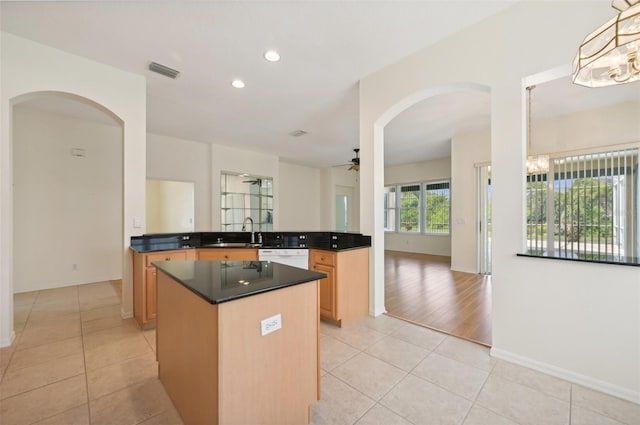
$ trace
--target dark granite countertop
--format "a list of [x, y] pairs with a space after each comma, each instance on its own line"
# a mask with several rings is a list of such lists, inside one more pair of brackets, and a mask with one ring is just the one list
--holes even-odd
[[264, 261], [161, 261], [152, 263], [159, 271], [166, 274], [211, 304], [217, 304], [274, 290], [325, 278], [325, 274], [319, 273], [281, 264]]
[[555, 260], [595, 263], [601, 263], [615, 265], [622, 265], [640, 267], [640, 258], [636, 257], [617, 256], [611, 255], [587, 254], [579, 254], [565, 255], [561, 252], [554, 255], [531, 251], [515, 254], [520, 257], [524, 257], [539, 258]]
[[366, 248], [371, 246], [371, 237], [356, 233], [328, 232], [258, 232], [263, 241], [262, 246], [233, 246], [215, 247], [218, 241], [249, 244], [250, 232], [195, 232], [193, 233], [167, 234], [150, 234], [131, 237], [130, 249], [140, 253], [197, 248], [224, 249], [261, 248], [282, 249], [293, 248], [291, 249], [304, 248], [319, 249], [339, 252], [354, 249]]

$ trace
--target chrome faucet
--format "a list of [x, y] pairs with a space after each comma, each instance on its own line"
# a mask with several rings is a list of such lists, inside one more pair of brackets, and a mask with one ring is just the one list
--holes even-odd
[[250, 243], [252, 244], [256, 243], [255, 242], [254, 223], [251, 217], [246, 217], [243, 222], [242, 225], [242, 229], [241, 229], [243, 232], [246, 231], [246, 224], [248, 220], [251, 224], [251, 228]]

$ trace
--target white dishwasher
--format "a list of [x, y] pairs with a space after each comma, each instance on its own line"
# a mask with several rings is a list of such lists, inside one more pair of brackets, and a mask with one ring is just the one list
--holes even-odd
[[308, 249], [284, 248], [269, 249], [266, 248], [258, 250], [259, 258], [260, 261], [269, 261], [283, 264], [308, 270], [309, 254]]

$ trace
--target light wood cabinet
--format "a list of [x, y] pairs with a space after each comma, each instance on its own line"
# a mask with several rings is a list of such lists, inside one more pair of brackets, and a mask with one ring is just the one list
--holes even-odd
[[157, 273], [156, 268], [151, 265], [156, 261], [169, 261], [194, 260], [196, 255], [195, 250], [178, 250], [176, 251], [169, 251], [149, 253], [139, 253], [134, 251], [133, 256], [133, 272], [134, 316], [140, 327], [146, 329], [154, 327], [157, 314]]
[[320, 317], [339, 326], [359, 319], [368, 315], [369, 305], [369, 248], [363, 248], [339, 252], [310, 249], [310, 266], [311, 270], [326, 274], [327, 278], [320, 280]]
[[146, 281], [144, 285], [144, 304], [145, 308], [143, 310], [145, 313], [144, 317], [146, 322], [156, 319], [156, 313], [157, 309], [156, 305], [157, 281], [157, 268], [151, 266], [146, 269]]
[[202, 260], [217, 261], [258, 261], [258, 249], [225, 249], [216, 248], [212, 249], [197, 249], [168, 251], [148, 253], [133, 252], [134, 317], [141, 328], [146, 329], [155, 327], [157, 315], [157, 269], [151, 265], [154, 261]]
[[197, 260], [222, 261], [258, 261], [258, 249], [225, 249], [215, 248], [213, 249], [197, 249]]
[[335, 297], [336, 293], [335, 288], [335, 267], [320, 263], [316, 263], [311, 269], [315, 271], [326, 274], [327, 278], [320, 280], [320, 296], [319, 300], [321, 317], [336, 318], [336, 308], [337, 302]]
[[[161, 313], [158, 318], [157, 347], [160, 380], [185, 424], [305, 424], [310, 422], [311, 405], [319, 398], [319, 356], [318, 289], [315, 281], [265, 292], [218, 304], [212, 304], [161, 271], [158, 277], [158, 302]], [[283, 320], [281, 329], [266, 335], [260, 335], [261, 322], [275, 313], [280, 313]]]

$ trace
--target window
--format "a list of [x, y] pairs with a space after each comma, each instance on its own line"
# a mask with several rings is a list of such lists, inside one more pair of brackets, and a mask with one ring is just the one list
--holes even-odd
[[396, 227], [396, 189], [395, 185], [390, 187], [385, 187], [384, 198], [384, 231], [395, 231]]
[[273, 182], [272, 178], [253, 176], [242, 174], [221, 172], [221, 231], [236, 232], [241, 231], [245, 220], [252, 219], [254, 228], [249, 225], [245, 229], [253, 231], [273, 231]]
[[448, 182], [430, 183], [425, 184], [424, 196], [425, 202], [425, 232], [437, 234], [450, 234], [449, 226], [450, 220], [450, 195], [449, 182]]
[[439, 182], [417, 183], [385, 187], [384, 198], [384, 225], [385, 231], [391, 231], [407, 233], [437, 234], [450, 235], [450, 181], [441, 181]]
[[419, 184], [400, 186], [399, 208], [400, 212], [400, 232], [420, 233], [420, 200], [421, 188]]
[[560, 157], [552, 159], [548, 173], [527, 176], [527, 249], [534, 254], [544, 254], [561, 257], [599, 260], [614, 257], [634, 257], [638, 255], [638, 159], [640, 148]]

